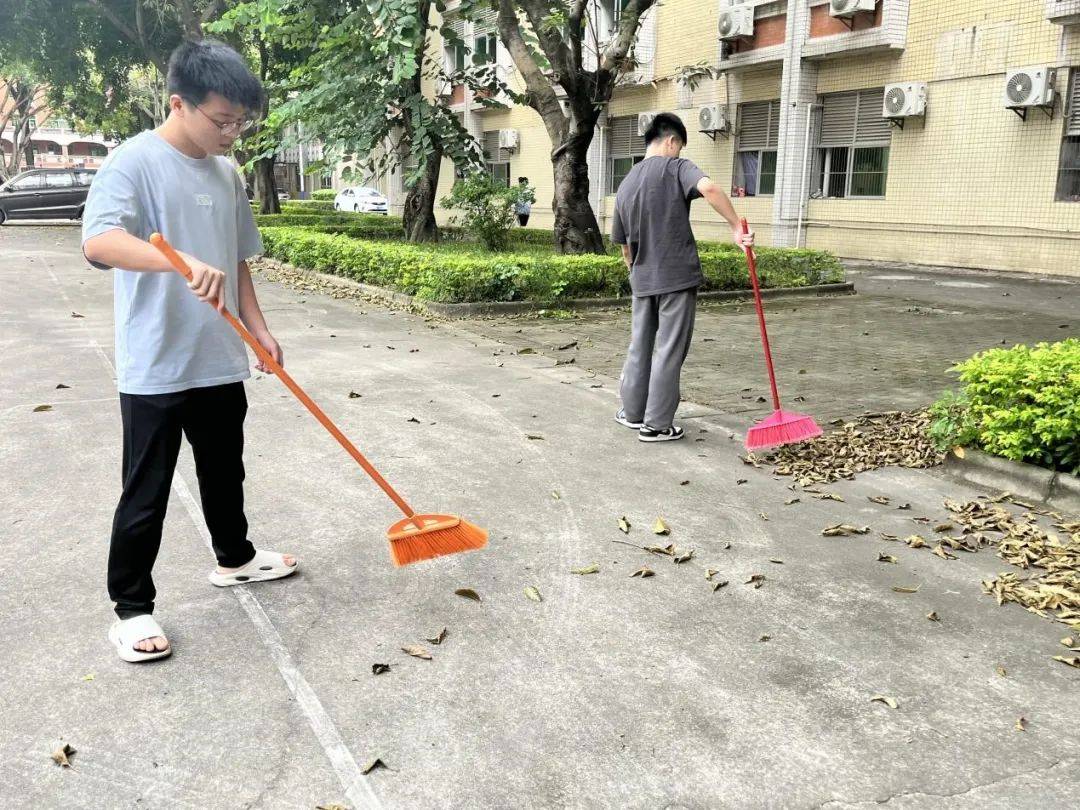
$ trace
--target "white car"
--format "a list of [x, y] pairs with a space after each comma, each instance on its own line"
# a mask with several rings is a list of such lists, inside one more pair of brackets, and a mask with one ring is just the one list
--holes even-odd
[[388, 202], [385, 196], [375, 189], [367, 187], [350, 187], [344, 189], [337, 194], [334, 201], [334, 209], [338, 211], [346, 211], [372, 213], [388, 215]]

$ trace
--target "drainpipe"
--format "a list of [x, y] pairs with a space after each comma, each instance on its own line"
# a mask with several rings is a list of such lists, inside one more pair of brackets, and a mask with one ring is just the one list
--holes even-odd
[[808, 211], [808, 201], [806, 188], [808, 177], [808, 166], [811, 126], [814, 109], [822, 105], [811, 102], [808, 106], [804, 142], [804, 146], [800, 187], [800, 203], [795, 244], [795, 248], [802, 247], [802, 237], [803, 223]]
[[606, 150], [606, 112], [600, 119], [601, 123], [599, 127], [600, 147], [599, 145], [600, 163], [598, 173], [598, 199], [599, 227], [602, 235], [607, 233], [606, 220], [606, 161], [607, 157]]

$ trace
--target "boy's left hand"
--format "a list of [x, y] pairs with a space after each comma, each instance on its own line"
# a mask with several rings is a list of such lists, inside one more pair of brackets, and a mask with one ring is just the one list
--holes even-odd
[[[277, 363], [283, 367], [283, 352], [280, 346], [274, 337], [268, 332], [263, 332], [255, 335], [257, 341], [273, 358]], [[256, 369], [264, 373], [273, 374], [272, 370], [259, 359], [255, 365]]]

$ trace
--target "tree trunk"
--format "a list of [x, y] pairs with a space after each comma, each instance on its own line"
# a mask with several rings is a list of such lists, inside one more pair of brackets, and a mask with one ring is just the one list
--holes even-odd
[[259, 202], [259, 209], [261, 214], [279, 214], [280, 210], [274, 173], [274, 156], [270, 156], [259, 160], [255, 163], [255, 190], [256, 198]]
[[442, 148], [437, 146], [428, 156], [423, 174], [408, 192], [404, 205], [403, 217], [406, 239], [415, 243], [439, 241], [439, 232], [434, 212], [434, 208], [442, 159]]
[[553, 159], [554, 183], [554, 198], [552, 204], [556, 247], [559, 253], [568, 254], [595, 253], [600, 254], [605, 252], [603, 238], [589, 199], [590, 186], [588, 172], [587, 153], [592, 134], [590, 130], [587, 136], [574, 134]]

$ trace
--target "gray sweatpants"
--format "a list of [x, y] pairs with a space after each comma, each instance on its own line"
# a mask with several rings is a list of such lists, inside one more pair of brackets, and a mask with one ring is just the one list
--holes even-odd
[[631, 340], [621, 378], [620, 394], [625, 415], [631, 421], [642, 421], [650, 428], [661, 430], [670, 428], [680, 400], [680, 372], [691, 342], [695, 318], [697, 289], [692, 289], [652, 296], [634, 297], [632, 305]]

